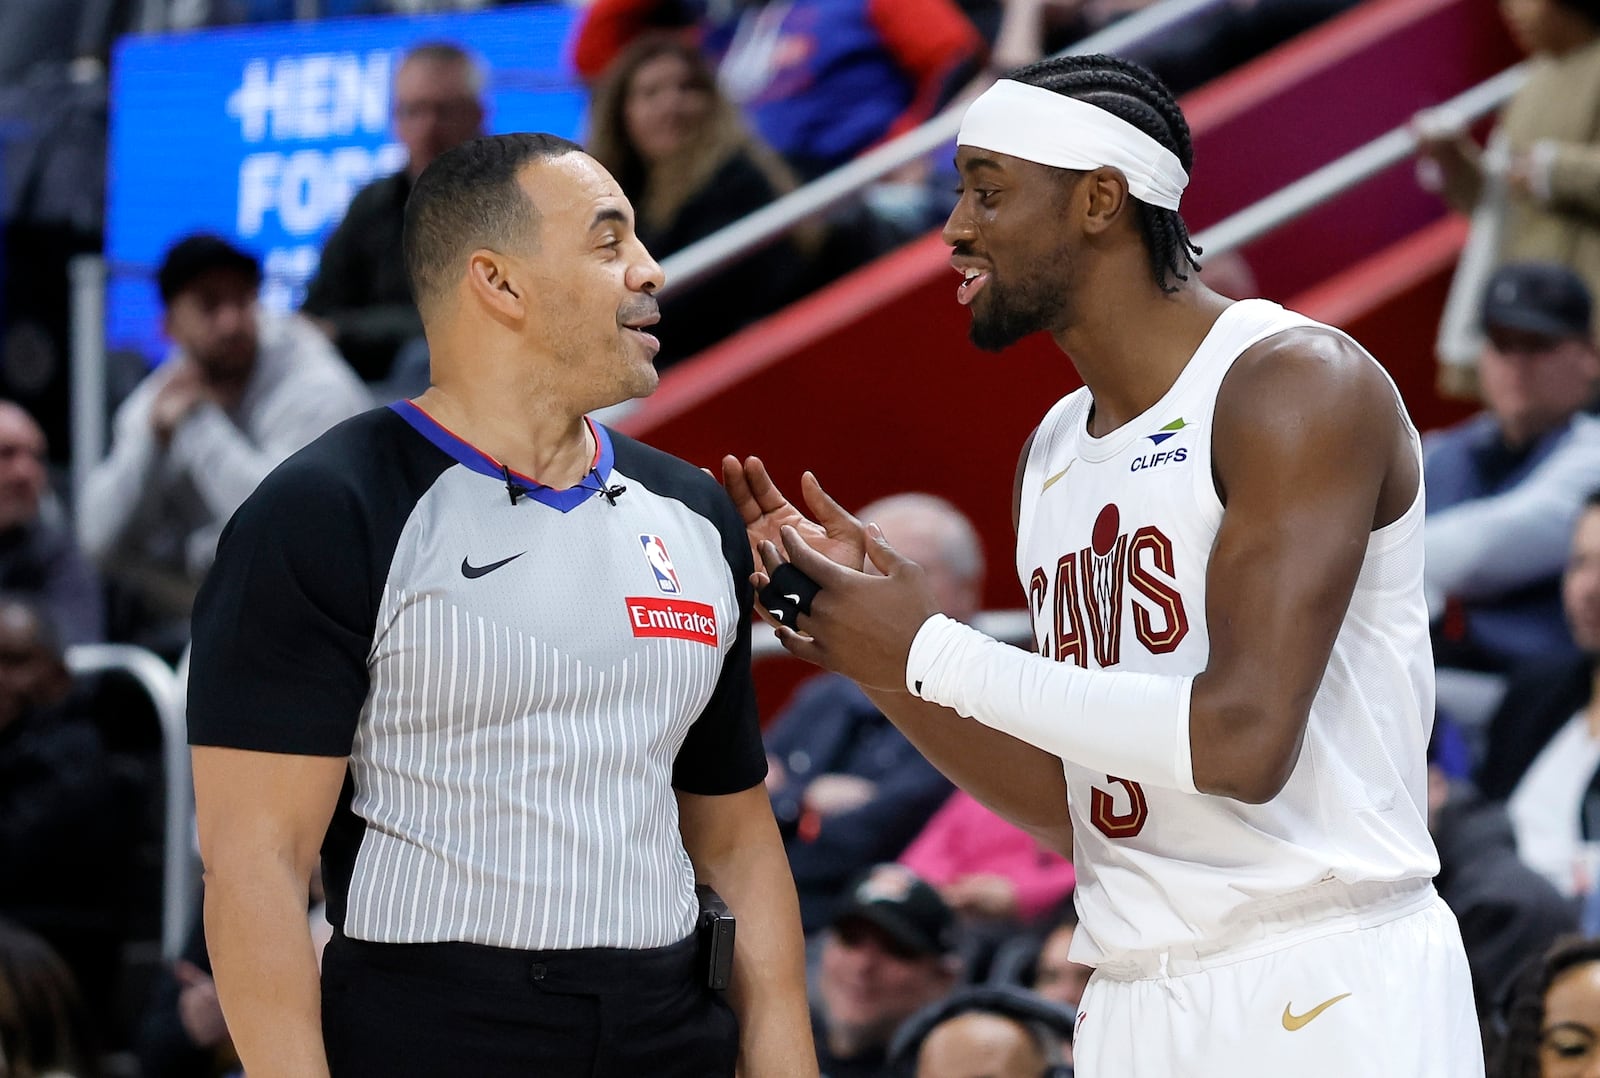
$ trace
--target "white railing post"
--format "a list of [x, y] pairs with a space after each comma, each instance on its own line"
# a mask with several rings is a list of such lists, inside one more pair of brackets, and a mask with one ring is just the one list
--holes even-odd
[[70, 460], [71, 502], [75, 520], [82, 519], [82, 499], [87, 473], [105, 454], [107, 400], [105, 325], [106, 261], [98, 255], [78, 255], [69, 262], [70, 311], [70, 399], [71, 431]]

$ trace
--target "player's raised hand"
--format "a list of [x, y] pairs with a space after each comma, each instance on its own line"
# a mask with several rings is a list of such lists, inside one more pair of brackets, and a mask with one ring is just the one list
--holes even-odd
[[854, 568], [863, 568], [867, 538], [863, 525], [824, 491], [814, 474], [808, 471], [802, 476], [802, 495], [812, 517], [808, 518], [781, 493], [758, 457], [748, 457], [743, 462], [729, 454], [722, 461], [723, 483], [746, 525], [757, 570], [762, 566], [759, 544], [764, 541], [780, 546], [782, 527], [791, 527], [804, 536], [810, 547], [838, 564]]
[[904, 693], [906, 664], [912, 641], [922, 624], [940, 608], [920, 566], [894, 551], [875, 524], [868, 527], [867, 556], [881, 575], [871, 575], [845, 567], [815, 549], [798, 529], [786, 525], [781, 528], [782, 551], [769, 540], [760, 541], [758, 553], [767, 576], [786, 560], [820, 586], [807, 611], [801, 611], [796, 625], [779, 625], [776, 632], [780, 642], [791, 654], [846, 676], [868, 688]]

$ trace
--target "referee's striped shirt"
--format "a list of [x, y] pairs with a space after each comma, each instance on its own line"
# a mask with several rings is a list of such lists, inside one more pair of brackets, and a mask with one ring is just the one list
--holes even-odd
[[[579, 487], [557, 492], [511, 473], [529, 492], [512, 502], [499, 467], [407, 402], [355, 417], [297, 454], [268, 478], [230, 523], [196, 607], [189, 701], [191, 744], [350, 758], [349, 778], [323, 852], [330, 917], [349, 937], [379, 942], [466, 941], [527, 950], [663, 946], [686, 937], [696, 919], [693, 872], [678, 835], [675, 793], [730, 794], [761, 782], [765, 767], [749, 677], [749, 554], [741, 521], [719, 486], [693, 466], [597, 426], [594, 471]], [[599, 491], [625, 486], [613, 502]]]

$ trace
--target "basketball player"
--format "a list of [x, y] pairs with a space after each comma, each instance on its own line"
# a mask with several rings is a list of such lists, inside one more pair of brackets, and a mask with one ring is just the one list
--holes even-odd
[[[807, 606], [801, 589], [772, 609], [788, 651], [855, 679], [938, 767], [994, 809], [1076, 857], [1081, 924], [1072, 957], [1097, 968], [1082, 1000], [1075, 1058], [1085, 1078], [1351, 1075], [1456, 1078], [1484, 1073], [1469, 979], [1457, 925], [1429, 883], [1439, 864], [1426, 827], [1424, 756], [1434, 708], [1431, 660], [1422, 585], [1422, 488], [1418, 437], [1387, 374], [1348, 336], [1263, 300], [1232, 303], [1193, 280], [1197, 252], [1177, 211], [1192, 157], [1186, 123], [1166, 88], [1141, 67], [1101, 56], [1042, 61], [995, 85], [968, 108], [957, 147], [962, 193], [945, 229], [978, 346], [997, 351], [1035, 331], [1048, 331], [1087, 384], [1052, 407], [1021, 454], [1014, 496], [1019, 572], [1033, 618], [1035, 653], [1006, 646], [940, 614], [918, 568], [839, 508], [808, 473], [803, 489], [814, 523], [785, 500], [756, 459], [724, 461], [724, 476], [770, 576], [785, 558], [822, 587]], [[863, 552], [883, 575], [859, 573]]]

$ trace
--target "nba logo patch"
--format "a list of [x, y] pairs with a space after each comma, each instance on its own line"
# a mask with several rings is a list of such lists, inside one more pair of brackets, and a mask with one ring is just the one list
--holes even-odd
[[647, 534], [639, 535], [646, 560], [652, 571], [658, 588], [662, 593], [675, 595], [681, 593], [680, 581], [663, 541], [659, 536]]

